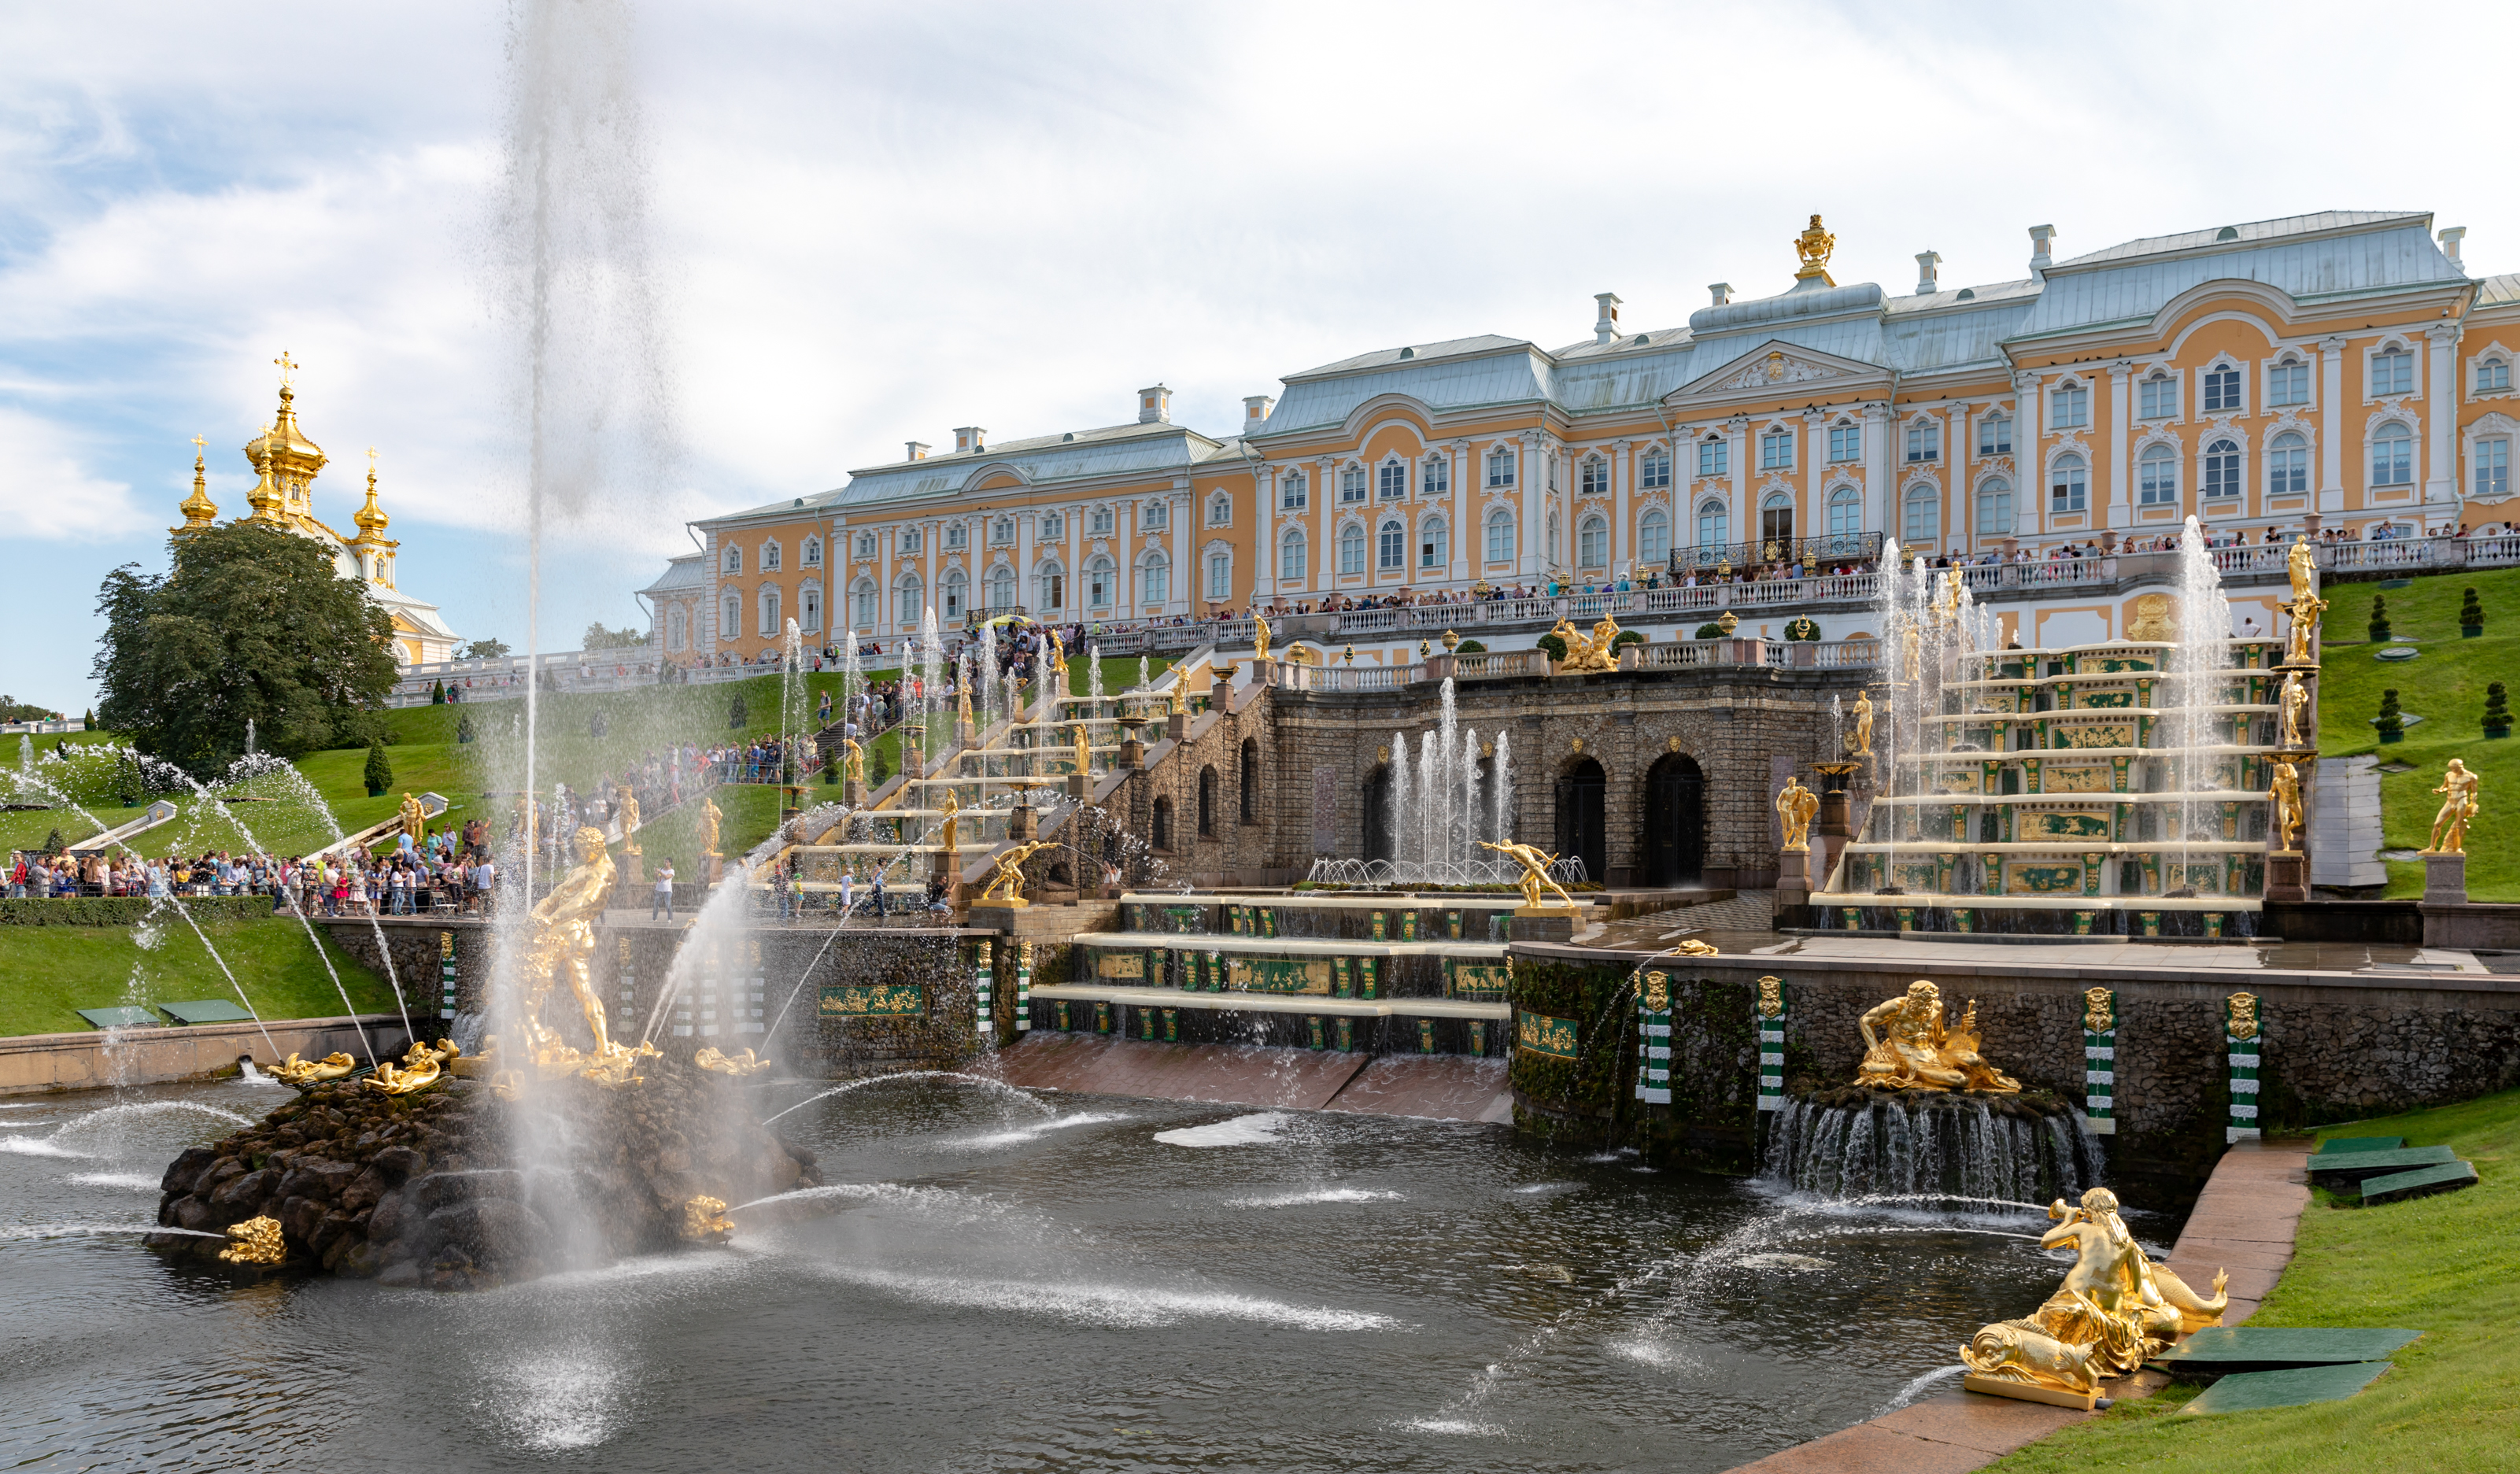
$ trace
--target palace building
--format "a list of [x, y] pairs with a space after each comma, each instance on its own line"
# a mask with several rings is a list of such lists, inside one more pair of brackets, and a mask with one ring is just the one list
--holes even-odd
[[[451, 660], [460, 642], [435, 605], [410, 597], [396, 588], [397, 541], [386, 536], [389, 518], [380, 506], [375, 451], [371, 450], [364, 505], [352, 515], [357, 535], [345, 538], [314, 514], [311, 488], [328, 457], [302, 433], [293, 414], [293, 389], [285, 376], [296, 366], [285, 356], [276, 420], [243, 449], [258, 479], [248, 495], [249, 514], [237, 519], [280, 527], [313, 539], [331, 551], [338, 576], [365, 582], [370, 597], [387, 611], [392, 621], [392, 642], [396, 663], [407, 666]], [[186, 521], [170, 531], [179, 539], [214, 526], [219, 510], [207, 495], [202, 441], [198, 435], [194, 491], [179, 507]]]
[[1110, 624], [1359, 599], [1787, 564], [1818, 568], [1871, 556], [1886, 533], [1907, 550], [1955, 558], [2119, 546], [2173, 530], [2192, 514], [2218, 538], [2335, 528], [2355, 537], [2422, 535], [2510, 519], [2520, 275], [2469, 276], [2457, 228], [2436, 231], [2428, 212], [2332, 211], [2155, 237], [2063, 257], [2053, 226], [2033, 227], [2024, 278], [1946, 287], [1927, 249], [1912, 292], [1834, 281], [1820, 216], [1793, 242], [1799, 264], [1781, 292], [1740, 299], [1722, 282], [1684, 327], [1631, 331], [1616, 293], [1598, 293], [1591, 338], [1555, 348], [1494, 335], [1379, 349], [1284, 377], [1282, 395], [1246, 398], [1242, 424], [1214, 436], [1173, 424], [1168, 387], [1140, 389], [1133, 423], [993, 443], [979, 426], [957, 428], [950, 453], [914, 440], [901, 461], [855, 470], [842, 487], [695, 523], [705, 545], [647, 591], [666, 657], [759, 658], [792, 616], [812, 643], [912, 632], [928, 606], [947, 629], [1001, 611]]

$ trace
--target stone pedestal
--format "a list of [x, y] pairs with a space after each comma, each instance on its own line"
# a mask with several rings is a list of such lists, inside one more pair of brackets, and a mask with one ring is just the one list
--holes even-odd
[[646, 878], [643, 855], [636, 853], [626, 853], [621, 858], [616, 868], [617, 878], [622, 882], [633, 884], [643, 883]]
[[1571, 942], [1576, 909], [1562, 906], [1517, 907], [1512, 916], [1510, 936], [1513, 941], [1544, 942]]
[[2442, 905], [2458, 905], [2467, 903], [2464, 875], [2465, 870], [2465, 857], [2463, 853], [2427, 853], [2422, 856], [2426, 873], [2426, 887], [2422, 900], [2425, 904]]
[[1812, 857], [1808, 850], [1788, 850], [1779, 853], [1776, 902], [1779, 905], [1807, 905], [1811, 888], [1809, 868]]
[[865, 802], [864, 784], [854, 779], [845, 779], [840, 782], [841, 802], [852, 808], [863, 807]]
[[1016, 842], [1028, 842], [1038, 837], [1038, 811], [1028, 805], [1012, 808], [1008, 811], [1008, 839]]
[[711, 855], [701, 857], [701, 866], [704, 883], [710, 885], [715, 885], [723, 878], [724, 863], [723, 857]]
[[1026, 903], [999, 898], [970, 906], [967, 925], [976, 928], [1012, 934], [1018, 931], [1024, 910], [1028, 909]]
[[2307, 857], [2298, 851], [2281, 851], [2269, 854], [2267, 862], [2265, 899], [2271, 901], [2305, 901], [2309, 898], [2307, 879]]
[[1120, 745], [1116, 766], [1127, 769], [1143, 769], [1145, 762], [1145, 744], [1132, 737], [1124, 739]]
[[1072, 773], [1065, 777], [1065, 792], [1073, 800], [1083, 801], [1089, 797], [1090, 777], [1086, 774]]
[[1165, 729], [1168, 738], [1178, 741], [1186, 738], [1188, 734], [1189, 717], [1187, 713], [1172, 713], [1167, 716]]

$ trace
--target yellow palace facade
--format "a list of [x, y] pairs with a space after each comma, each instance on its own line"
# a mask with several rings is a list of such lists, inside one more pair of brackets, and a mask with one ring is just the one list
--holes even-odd
[[993, 444], [980, 427], [958, 428], [950, 453], [912, 441], [903, 461], [855, 470], [842, 488], [695, 523], [704, 543], [648, 591], [666, 655], [757, 658], [793, 616], [812, 644], [911, 632], [930, 606], [946, 628], [1004, 610], [1114, 625], [1346, 599], [1611, 580], [1723, 564], [1826, 566], [1870, 556], [1886, 533], [1908, 551], [1971, 559], [2150, 539], [2195, 515], [2217, 537], [2340, 528], [2348, 536], [2419, 536], [2510, 521], [2520, 276], [2468, 276], [2460, 237], [2420, 212], [2335, 211], [2184, 232], [2064, 257], [2052, 226], [2032, 227], [2025, 278], [1948, 288], [1925, 250], [1912, 292], [1833, 282], [1820, 217], [1793, 244], [1800, 264], [1783, 291], [1744, 300], [1722, 283], [1683, 328], [1629, 330], [1613, 292], [1597, 295], [1592, 338], [1552, 349], [1500, 335], [1384, 348], [1283, 378], [1282, 396], [1252, 396], [1234, 434], [1206, 435], [1172, 424], [1164, 386], [1138, 391], [1135, 422]]

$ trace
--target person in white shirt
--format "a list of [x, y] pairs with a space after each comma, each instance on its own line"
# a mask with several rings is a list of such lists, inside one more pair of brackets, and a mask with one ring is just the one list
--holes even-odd
[[664, 919], [672, 919], [674, 872], [670, 861], [661, 862], [655, 871], [652, 909], [652, 920], [658, 918], [660, 913]]

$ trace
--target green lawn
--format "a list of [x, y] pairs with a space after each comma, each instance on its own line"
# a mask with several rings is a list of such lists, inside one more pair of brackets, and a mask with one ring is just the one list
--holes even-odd
[[2507, 1171], [2520, 1144], [2520, 1091], [2453, 1106], [2331, 1129], [2329, 1136], [2400, 1135], [2413, 1144], [2450, 1144], [2479, 1168], [2480, 1184], [2457, 1192], [2367, 1209], [2336, 1207], [2323, 1191], [2302, 1219], [2296, 1257], [2250, 1325], [2405, 1327], [2426, 1332], [2394, 1358], [2395, 1369], [2352, 1399], [2319, 1406], [2193, 1418], [2168, 1416], [2199, 1390], [2182, 1386], [2118, 1407], [1989, 1466], [2005, 1474], [2133, 1468], [2200, 1474], [2370, 1474], [2374, 1471], [2508, 1471], [2520, 1456], [2520, 1341], [2509, 1332], [2520, 1319], [2520, 1184]]
[[[0, 926], [0, 1035], [79, 1031], [90, 1027], [75, 1008], [217, 999], [236, 1003], [237, 992], [192, 928], [168, 915], [152, 950], [137, 946], [135, 929], [117, 926]], [[245, 989], [254, 1010], [266, 1019], [336, 1016], [344, 1012], [342, 1001], [304, 928], [293, 918], [207, 921], [202, 928]], [[332, 944], [320, 923], [315, 932], [359, 1013], [394, 1011], [391, 989]], [[432, 980], [406, 980], [406, 987], [425, 995]]]
[[[2323, 618], [2319, 748], [2327, 758], [2376, 752], [2385, 764], [2410, 764], [2412, 772], [2384, 773], [2381, 782], [2385, 845], [2393, 849], [2421, 849], [2442, 800], [2431, 792], [2452, 755], [2482, 775], [2481, 813], [2468, 846], [2468, 894], [2478, 901], [2520, 901], [2520, 846], [2507, 842], [2510, 794], [2520, 790], [2520, 738], [2484, 739], [2481, 719], [2489, 681], [2520, 689], [2520, 568], [2422, 577], [2404, 589], [2382, 590], [2370, 583], [2329, 585], [2324, 594], [2331, 603]], [[2394, 645], [2414, 644], [2423, 653], [2404, 664], [2379, 661], [2365, 636], [2373, 595], [2386, 599]], [[2426, 718], [2407, 729], [2404, 742], [2381, 745], [2371, 725], [2385, 688], [2397, 688], [2403, 712]], [[2487, 617], [2484, 637], [2463, 641], [2455, 624], [2463, 589], [2476, 588]], [[2391, 861], [2388, 897], [2416, 897], [2424, 887], [2423, 866], [2418, 861]]]

